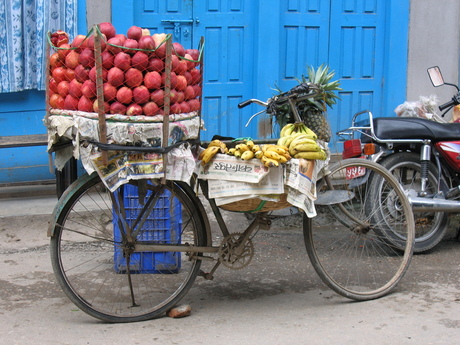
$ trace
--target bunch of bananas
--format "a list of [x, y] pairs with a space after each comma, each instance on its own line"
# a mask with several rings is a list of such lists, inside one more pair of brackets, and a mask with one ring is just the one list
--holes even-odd
[[316, 159], [321, 160], [325, 160], [327, 156], [326, 152], [317, 144], [317, 135], [303, 123], [297, 123], [293, 124], [286, 124], [281, 130], [280, 134], [281, 136], [277, 143], [279, 145], [287, 147], [290, 155], [295, 158], [300, 158], [314, 160]]
[[228, 153], [228, 149], [225, 143], [219, 140], [214, 140], [212, 141], [211, 141], [207, 148], [200, 153], [198, 157], [198, 160], [200, 160], [203, 166], [210, 162], [213, 157], [218, 153]]
[[243, 143], [237, 144], [235, 147], [228, 150], [228, 154], [238, 157], [244, 160], [249, 160], [255, 158], [260, 159], [264, 166], [269, 167], [279, 166], [280, 163], [284, 163], [291, 159], [287, 147], [283, 147], [279, 145], [270, 144], [258, 145], [253, 143], [255, 142], [248, 140]]

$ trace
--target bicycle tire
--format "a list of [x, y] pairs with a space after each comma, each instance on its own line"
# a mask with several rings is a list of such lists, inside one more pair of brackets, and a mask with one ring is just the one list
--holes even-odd
[[[305, 245], [310, 259], [315, 270], [326, 285], [339, 294], [348, 298], [361, 301], [375, 299], [390, 293], [405, 274], [409, 266], [413, 252], [414, 238], [414, 222], [411, 208], [406, 196], [394, 177], [385, 169], [376, 163], [361, 159], [348, 159], [337, 163], [329, 169], [330, 173], [321, 179], [317, 185], [318, 201], [324, 192], [340, 194], [342, 199], [333, 205], [316, 205], [318, 217], [308, 218], [305, 214], [303, 224]], [[370, 205], [377, 205], [369, 191], [367, 179], [360, 177], [347, 179], [347, 172], [358, 169], [365, 169], [367, 174], [376, 174], [383, 177], [394, 189], [396, 193], [401, 199], [401, 207], [405, 213], [399, 220], [400, 231], [406, 234], [405, 246], [403, 250], [396, 248], [383, 239], [375, 230], [384, 224], [373, 222], [372, 212], [376, 211]], [[342, 221], [341, 216], [350, 221]], [[331, 207], [336, 211], [331, 213]], [[349, 196], [344, 200], [343, 195]]]
[[[414, 253], [421, 253], [430, 250], [435, 246], [443, 239], [446, 232], [449, 220], [449, 215], [445, 212], [414, 212], [415, 222], [415, 238]], [[390, 155], [381, 161], [379, 163], [393, 174], [406, 191], [410, 191], [419, 192], [421, 183], [420, 178], [421, 167], [419, 154], [406, 152], [403, 152]], [[437, 190], [437, 170], [431, 163], [428, 172], [427, 190], [428, 194], [434, 194]], [[386, 213], [380, 212], [375, 214], [379, 221], [398, 213], [399, 204], [391, 204], [386, 207], [382, 207], [381, 210], [389, 209], [391, 212]], [[384, 181], [380, 178], [376, 178], [371, 184], [373, 191], [376, 195], [391, 192], [383, 190], [383, 185]], [[381, 234], [387, 236], [389, 240], [398, 245], [400, 235], [396, 232], [386, 231]], [[385, 200], [392, 200], [388, 198]]]
[[[199, 272], [201, 260], [197, 258], [201, 253], [191, 256], [184, 252], [137, 252], [130, 254], [124, 251], [124, 238], [119, 221], [132, 224], [142, 206], [136, 181], [118, 188], [113, 195], [120, 195], [125, 211], [115, 212], [114, 200], [98, 176], [85, 174], [69, 187], [60, 200], [55, 210], [50, 247], [52, 266], [57, 280], [67, 297], [84, 312], [94, 317], [107, 322], [131, 322], [142, 321], [162, 316], [182, 299], [192, 285]], [[133, 233], [137, 243], [166, 243], [170, 244], [185, 243], [204, 247], [208, 242], [207, 225], [201, 202], [182, 184], [168, 181], [163, 189], [157, 190], [153, 180], [147, 186], [147, 196], [154, 195], [154, 209], [146, 216], [146, 222], [140, 225], [138, 233]]]

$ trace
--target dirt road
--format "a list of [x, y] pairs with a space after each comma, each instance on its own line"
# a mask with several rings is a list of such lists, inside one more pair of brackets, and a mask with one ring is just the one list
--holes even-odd
[[[413, 344], [460, 344], [460, 243], [451, 236], [430, 253], [414, 257], [410, 269], [394, 293], [378, 300], [365, 302], [352, 302], [330, 291], [319, 279], [308, 261], [301, 230], [297, 227], [286, 229], [275, 228], [258, 234], [255, 238], [255, 260], [244, 270], [218, 269], [214, 281], [206, 281], [199, 277], [194, 286], [183, 302], [192, 305], [192, 315], [181, 319], [164, 318], [133, 324], [108, 324], [97, 321], [79, 310], [64, 296], [54, 279], [51, 267], [46, 229], [50, 213], [56, 201], [52, 195], [19, 199], [0, 199], [0, 280], [1, 302], [0, 338], [3, 344], [187, 344]], [[240, 217], [231, 222], [237, 227], [246, 220]]]

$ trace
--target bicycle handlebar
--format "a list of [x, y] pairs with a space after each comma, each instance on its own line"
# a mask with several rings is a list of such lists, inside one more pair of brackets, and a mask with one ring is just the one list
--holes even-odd
[[[289, 101], [290, 99], [298, 101], [316, 96], [320, 91], [319, 87], [315, 84], [309, 83], [302, 83], [295, 86], [290, 90], [286, 92], [272, 98], [267, 102], [262, 101], [257, 99], [252, 99], [246, 100], [238, 104], [238, 108], [243, 108], [253, 103], [255, 103], [267, 107], [271, 101], [277, 104], [282, 104]], [[300, 97], [298, 96], [302, 94], [306, 94]]]

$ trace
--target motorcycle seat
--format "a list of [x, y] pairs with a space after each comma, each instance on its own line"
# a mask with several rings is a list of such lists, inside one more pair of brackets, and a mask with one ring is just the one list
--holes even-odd
[[441, 123], [421, 118], [409, 117], [382, 117], [382, 118], [373, 118], [374, 132], [377, 138], [382, 139], [428, 139], [436, 141], [453, 140], [460, 140], [460, 123]]

